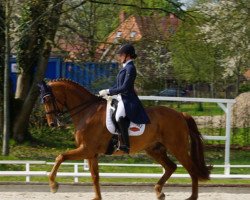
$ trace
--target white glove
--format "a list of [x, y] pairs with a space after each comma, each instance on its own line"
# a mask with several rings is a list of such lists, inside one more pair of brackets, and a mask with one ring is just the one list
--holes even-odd
[[107, 89], [99, 91], [99, 95], [102, 97], [107, 96], [109, 94], [109, 90]]

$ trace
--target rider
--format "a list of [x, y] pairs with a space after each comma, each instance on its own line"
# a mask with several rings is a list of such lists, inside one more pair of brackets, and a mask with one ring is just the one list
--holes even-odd
[[135, 92], [134, 88], [134, 84], [136, 77], [136, 73], [137, 75], [136, 69], [134, 65], [133, 59], [136, 59], [137, 55], [136, 55], [134, 47], [130, 44], [126, 44], [121, 47], [117, 53], [119, 60], [123, 64], [123, 68], [119, 72], [117, 76], [116, 84], [112, 87], [110, 89], [102, 90], [99, 93], [100, 96], [113, 95], [118, 95], [118, 106], [115, 118], [118, 124], [119, 133], [121, 134], [122, 142], [118, 148], [118, 150], [121, 150], [128, 154], [130, 150], [130, 145], [128, 132], [128, 128], [131, 121], [137, 124], [146, 124], [151, 123], [138, 97]]

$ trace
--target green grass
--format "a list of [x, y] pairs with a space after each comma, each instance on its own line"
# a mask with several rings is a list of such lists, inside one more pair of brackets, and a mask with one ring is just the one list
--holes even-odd
[[[250, 127], [248, 128], [236, 128], [232, 129], [231, 134], [231, 145], [236, 146], [242, 147], [243, 146], [250, 146]], [[226, 132], [225, 128], [200, 128], [199, 130], [203, 135], [216, 136], [225, 136], [225, 132]], [[210, 140], [205, 142], [208, 144], [216, 144], [220, 145], [221, 144], [225, 144], [225, 141], [212, 141]]]
[[169, 106], [181, 112], [185, 112], [188, 113], [193, 116], [206, 116], [223, 115], [224, 113], [224, 111], [215, 103], [202, 103], [202, 109], [200, 109], [198, 103], [182, 103], [178, 108], [178, 104], [177, 103], [173, 103]]

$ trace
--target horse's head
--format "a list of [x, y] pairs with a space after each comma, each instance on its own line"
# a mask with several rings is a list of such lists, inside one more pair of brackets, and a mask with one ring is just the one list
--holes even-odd
[[38, 84], [38, 85], [40, 89], [41, 99], [45, 109], [47, 122], [49, 126], [53, 127], [58, 126], [62, 126], [61, 122], [59, 120], [60, 115], [63, 114], [63, 110], [64, 106], [63, 104], [59, 102], [55, 95], [53, 93], [51, 86], [48, 85], [43, 81]]
[[99, 102], [103, 102], [103, 99], [94, 95], [88, 91], [83, 87], [77, 83], [67, 79], [59, 79], [51, 81], [47, 84], [43, 81], [38, 84], [39, 88], [40, 88], [41, 98], [45, 108], [47, 121], [49, 126], [55, 127], [55, 126], [59, 127], [64, 125], [58, 120], [61, 116], [67, 112], [69, 112], [71, 119], [76, 122], [80, 119], [82, 119], [82, 115], [85, 113], [84, 110], [93, 104]]

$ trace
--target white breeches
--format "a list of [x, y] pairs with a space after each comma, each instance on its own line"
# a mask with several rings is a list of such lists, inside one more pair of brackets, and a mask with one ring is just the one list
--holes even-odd
[[115, 118], [118, 123], [119, 118], [121, 117], [125, 117], [126, 116], [124, 104], [120, 95], [119, 94], [117, 99], [118, 101], [118, 105], [115, 117]]

